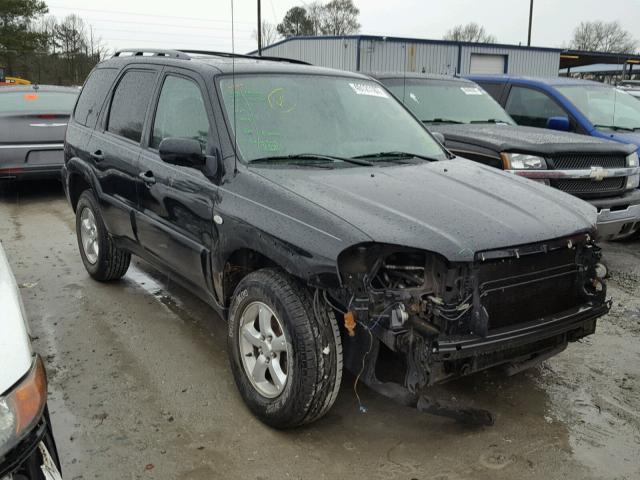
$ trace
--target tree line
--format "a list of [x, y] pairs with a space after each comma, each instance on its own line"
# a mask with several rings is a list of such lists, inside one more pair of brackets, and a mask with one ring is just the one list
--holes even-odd
[[102, 41], [93, 33], [93, 28], [77, 15], [72, 14], [60, 19], [48, 14], [48, 6], [41, 0], [13, 0], [0, 2], [0, 66], [5, 67], [5, 76], [14, 76], [45, 84], [72, 85], [81, 85], [92, 68], [107, 55], [107, 50]]

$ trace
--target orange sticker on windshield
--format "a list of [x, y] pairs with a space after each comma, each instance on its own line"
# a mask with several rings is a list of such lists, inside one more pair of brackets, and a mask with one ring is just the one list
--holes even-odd
[[38, 94], [33, 93], [29, 93], [24, 95], [24, 99], [28, 101], [33, 101], [38, 99], [39, 98]]

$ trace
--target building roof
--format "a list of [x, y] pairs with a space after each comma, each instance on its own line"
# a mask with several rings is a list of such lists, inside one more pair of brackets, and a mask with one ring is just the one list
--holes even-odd
[[[609, 74], [622, 73], [625, 64], [594, 64], [592, 65], [585, 65], [578, 67], [574, 67], [570, 69], [564, 68], [560, 69], [560, 73], [567, 74], [570, 70], [570, 73], [598, 73]], [[640, 66], [633, 65], [633, 73], [640, 73]], [[629, 73], [629, 66], [634, 64], [626, 64], [626, 68], [625, 73]]]
[[561, 52], [560, 59], [560, 69], [579, 67], [587, 65], [606, 64], [613, 64], [620, 65], [625, 63], [634, 64], [640, 64], [640, 54], [627, 53], [594, 52], [578, 50], [566, 49]]
[[[308, 40], [312, 41], [333, 39], [354, 40], [365, 40], [410, 43], [438, 44], [443, 45], [466, 46], [515, 49], [560, 52], [563, 50], [557, 48], [539, 47], [532, 47], [520, 45], [493, 43], [488, 43], [468, 42], [448, 40], [428, 39], [387, 36], [364, 35], [317, 36], [303, 36], [289, 37], [262, 48], [263, 51], [270, 48], [295, 40]], [[249, 52], [249, 55], [256, 54], [257, 50]]]

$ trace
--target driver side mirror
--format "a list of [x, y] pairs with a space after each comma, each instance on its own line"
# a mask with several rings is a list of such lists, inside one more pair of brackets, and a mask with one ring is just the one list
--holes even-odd
[[198, 140], [191, 138], [186, 138], [170, 137], [162, 140], [158, 148], [160, 157], [164, 162], [175, 165], [196, 168], [200, 168], [204, 166], [206, 162], [206, 157], [202, 152], [202, 145]]
[[554, 117], [549, 117], [546, 123], [546, 128], [554, 130], [567, 132], [570, 131], [571, 125], [568, 117], [564, 116], [558, 116]]

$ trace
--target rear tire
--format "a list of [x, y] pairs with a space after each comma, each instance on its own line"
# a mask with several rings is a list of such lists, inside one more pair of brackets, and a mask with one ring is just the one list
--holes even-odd
[[[246, 276], [236, 288], [229, 313], [228, 351], [236, 385], [243, 399], [253, 414], [266, 424], [276, 428], [290, 428], [315, 421], [327, 413], [335, 401], [341, 382], [343, 363], [340, 333], [333, 311], [317, 298], [309, 288], [279, 269], [268, 268], [256, 271]], [[275, 347], [277, 340], [281, 348]], [[271, 355], [272, 361], [266, 360]]]
[[76, 208], [76, 230], [79, 248], [83, 263], [88, 273], [96, 280], [104, 282], [120, 279], [128, 270], [131, 258], [131, 253], [116, 247], [104, 224], [98, 204], [91, 190], [85, 190], [80, 196]]

